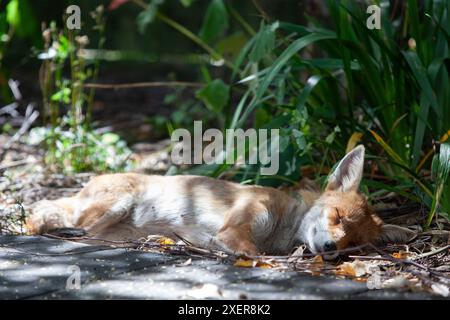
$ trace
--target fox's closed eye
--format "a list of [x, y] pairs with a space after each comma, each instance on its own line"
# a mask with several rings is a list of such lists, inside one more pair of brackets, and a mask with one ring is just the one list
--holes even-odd
[[342, 219], [340, 212], [338, 208], [333, 208], [335, 209], [332, 214], [332, 221], [334, 225], [337, 225], [341, 223], [341, 219]]
[[335, 208], [337, 216], [339, 219], [340, 221], [342, 218], [341, 214], [338, 208]]

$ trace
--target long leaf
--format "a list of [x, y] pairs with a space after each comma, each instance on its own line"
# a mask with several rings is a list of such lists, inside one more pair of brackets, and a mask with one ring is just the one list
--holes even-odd
[[333, 39], [336, 37], [335, 34], [330, 33], [326, 34], [311, 34], [303, 37], [295, 41], [275, 60], [270, 69], [268, 73], [263, 79], [254, 97], [249, 104], [239, 122], [241, 126], [248, 116], [258, 104], [261, 98], [267, 90], [270, 84], [271, 84], [275, 77], [286, 64], [292, 56], [305, 47], [315, 42], [322, 40], [329, 39]]

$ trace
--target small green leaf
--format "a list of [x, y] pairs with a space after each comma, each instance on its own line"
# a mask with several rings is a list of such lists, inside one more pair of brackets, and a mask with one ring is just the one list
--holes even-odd
[[235, 33], [222, 39], [218, 42], [216, 46], [216, 50], [223, 56], [227, 56], [236, 57], [238, 56], [240, 52], [247, 42], [247, 37], [241, 32], [239, 31]]
[[14, 27], [18, 27], [20, 24], [19, 4], [19, 0], [12, 0], [7, 4], [6, 8], [7, 16], [7, 21], [10, 25]]
[[165, 1], [163, 0], [152, 0], [146, 9], [140, 13], [137, 17], [137, 23], [139, 32], [142, 34], [144, 33], [148, 25], [154, 21], [159, 5], [160, 5]]
[[402, 52], [412, 71], [412, 72], [420, 87], [436, 113], [437, 116], [441, 119], [443, 115], [442, 112], [443, 108], [441, 108], [438, 102], [437, 97], [435, 92], [434, 92], [426, 71], [420, 59], [416, 53], [411, 51], [404, 51]]
[[6, 6], [6, 17], [7, 21], [16, 31], [18, 35], [22, 37], [26, 37], [32, 35], [36, 31], [38, 25], [35, 16], [31, 7], [27, 0], [11, 0]]
[[207, 107], [209, 109], [215, 112], [220, 112], [223, 108], [229, 101], [229, 95], [230, 87], [224, 83], [221, 79], [215, 79], [204, 87], [196, 92], [196, 97], [203, 101]]
[[249, 55], [250, 61], [254, 62], [258, 62], [268, 54], [275, 48], [275, 31], [278, 27], [278, 23], [275, 23], [271, 25], [267, 25], [262, 24], [260, 29], [258, 33], [255, 37], [254, 45]]
[[60, 102], [61, 101], [67, 104], [70, 103], [70, 99], [71, 89], [69, 88], [64, 88], [55, 93], [51, 96], [51, 100], [54, 101]]
[[[443, 195], [446, 188], [446, 183], [449, 177], [450, 173], [450, 144], [448, 143], [441, 144], [439, 154], [434, 156], [432, 163], [432, 171], [434, 180], [436, 181], [432, 205], [425, 224], [425, 229], [429, 228], [431, 224], [433, 218], [438, 210], [440, 206]], [[443, 208], [447, 210], [450, 208]]]
[[195, 0], [180, 0], [180, 2], [183, 6], [187, 8], [187, 7], [191, 6], [194, 1]]
[[304, 150], [307, 146], [307, 143], [306, 138], [303, 132], [296, 129], [293, 129], [292, 132], [294, 139], [297, 145], [300, 150]]
[[212, 0], [207, 10], [199, 35], [203, 40], [209, 43], [213, 41], [225, 31], [228, 27], [228, 13], [225, 5], [223, 0]]

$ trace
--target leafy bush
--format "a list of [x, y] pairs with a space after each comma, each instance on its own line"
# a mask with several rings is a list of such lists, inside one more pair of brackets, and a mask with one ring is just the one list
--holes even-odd
[[[94, 93], [93, 88], [86, 94], [84, 84], [87, 79], [95, 79], [99, 71], [99, 60], [88, 61], [85, 57], [84, 50], [89, 43], [89, 39], [73, 30], [58, 31], [54, 22], [43, 33], [45, 49], [38, 57], [44, 61], [42, 70], [41, 85], [43, 96], [44, 113], [45, 119], [50, 123], [50, 127], [35, 128], [32, 132], [30, 138], [32, 143], [45, 142], [47, 149], [45, 161], [50, 168], [68, 173], [87, 171], [95, 171], [99, 172], [123, 170], [130, 167], [128, 158], [132, 152], [126, 147], [126, 143], [115, 134], [111, 133], [98, 134], [92, 128], [91, 124]], [[98, 49], [102, 48], [105, 40], [103, 35], [105, 23], [103, 15], [104, 8], [100, 6], [90, 15], [95, 21], [95, 29], [99, 34]], [[64, 70], [67, 66], [70, 71], [70, 77], [65, 76]]]
[[[449, 53], [450, 43], [450, 3], [436, 0], [425, 2], [421, 9], [417, 1], [405, 1], [396, 11], [388, 1], [383, 0], [381, 30], [369, 30], [366, 25], [368, 3], [359, 3], [352, 1], [327, 1], [333, 25], [329, 28], [310, 17], [308, 26], [279, 22], [268, 26], [264, 25], [243, 51], [237, 66], [243, 65], [255, 78], [247, 83], [251, 100], [246, 104], [240, 116], [241, 125], [254, 111], [255, 119], [264, 118], [266, 126], [276, 122], [284, 128], [282, 139], [287, 139], [296, 147], [295, 155], [299, 157], [298, 164], [308, 162], [314, 165], [316, 174], [321, 174], [324, 165], [329, 168], [335, 160], [361, 140], [370, 148], [371, 174], [364, 182], [366, 186], [385, 191], [394, 191], [414, 201], [423, 201], [431, 207], [429, 223], [435, 211], [435, 206], [442, 194], [445, 199], [441, 200], [442, 211], [449, 212], [450, 183], [447, 178], [450, 159], [446, 144], [441, 145], [441, 153], [435, 155], [437, 180], [431, 181], [427, 167], [431, 167], [430, 157], [433, 153], [431, 140], [446, 142], [450, 126]], [[320, 164], [307, 157], [311, 150], [319, 150]], [[378, 181], [374, 177], [382, 175], [383, 179]], [[306, 53], [307, 48], [315, 54]]]
[[62, 171], [66, 173], [93, 171], [99, 172], [120, 171], [132, 169], [132, 164], [129, 158], [131, 152], [127, 147], [125, 141], [121, 140], [119, 136], [113, 133], [106, 133], [100, 134], [91, 130], [87, 130], [83, 125], [78, 126], [76, 131], [71, 130], [67, 130], [69, 120], [66, 116], [59, 127], [51, 128], [39, 127], [32, 129], [28, 138], [28, 143], [34, 145], [44, 142], [48, 143], [49, 140], [56, 142], [55, 149], [52, 154], [47, 153], [46, 158], [46, 162], [56, 171]]
[[[378, 195], [393, 191], [410, 200], [424, 203], [431, 208], [427, 225], [438, 211], [449, 212], [450, 182], [447, 178], [450, 159], [445, 142], [448, 138], [450, 126], [449, 54], [450, 40], [450, 3], [438, 0], [419, 2], [412, 0], [402, 2], [380, 1], [381, 15], [381, 29], [369, 30], [366, 25], [368, 1], [326, 1], [332, 23], [322, 22], [308, 16], [306, 25], [281, 22], [262, 23], [258, 32], [241, 23], [245, 31], [252, 35], [233, 62], [228, 61], [218, 50], [218, 40], [227, 28], [229, 15], [234, 9], [220, 0], [212, 0], [205, 14], [204, 23], [197, 36], [160, 12], [162, 1], [152, 2], [145, 8], [151, 19], [137, 21], [146, 25], [156, 17], [183, 33], [209, 53], [214, 62], [219, 60], [233, 72], [229, 84], [208, 80], [206, 86], [197, 95], [210, 109], [220, 112], [226, 120], [225, 127], [241, 127], [252, 123], [259, 128], [281, 128], [281, 177], [297, 181], [300, 175], [300, 167], [307, 165], [316, 177], [330, 170], [332, 165], [347, 151], [362, 141], [368, 148], [370, 173], [364, 181], [365, 189], [370, 188]], [[273, 179], [260, 180], [258, 167], [248, 165], [235, 177], [263, 184], [280, 184]], [[231, 88], [230, 94], [242, 89], [242, 85], [246, 91], [234, 113], [228, 116], [230, 109], [221, 96]], [[230, 164], [219, 166], [203, 166], [195, 172], [217, 176], [231, 169]], [[441, 142], [441, 153], [433, 151]], [[241, 80], [231, 87], [238, 75]], [[436, 163], [430, 176], [432, 162]]]

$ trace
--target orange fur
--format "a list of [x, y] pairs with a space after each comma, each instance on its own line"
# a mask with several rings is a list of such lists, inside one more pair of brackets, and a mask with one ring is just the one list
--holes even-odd
[[27, 222], [30, 233], [44, 233], [56, 228], [66, 227], [83, 228], [92, 236], [113, 240], [134, 239], [151, 234], [160, 234], [168, 236], [179, 235], [198, 245], [253, 255], [260, 253], [288, 253], [296, 245], [302, 242], [308, 244], [312, 251], [323, 252], [326, 243], [332, 242], [338, 249], [375, 240], [379, 236], [382, 222], [370, 208], [366, 200], [357, 190], [361, 178], [364, 149], [360, 146], [346, 156], [340, 163], [325, 192], [321, 194], [314, 187], [300, 190], [290, 190], [290, 194], [273, 188], [245, 185], [199, 176], [149, 176], [131, 173], [102, 175], [94, 178], [74, 197], [50, 201], [45, 200], [37, 203]]

